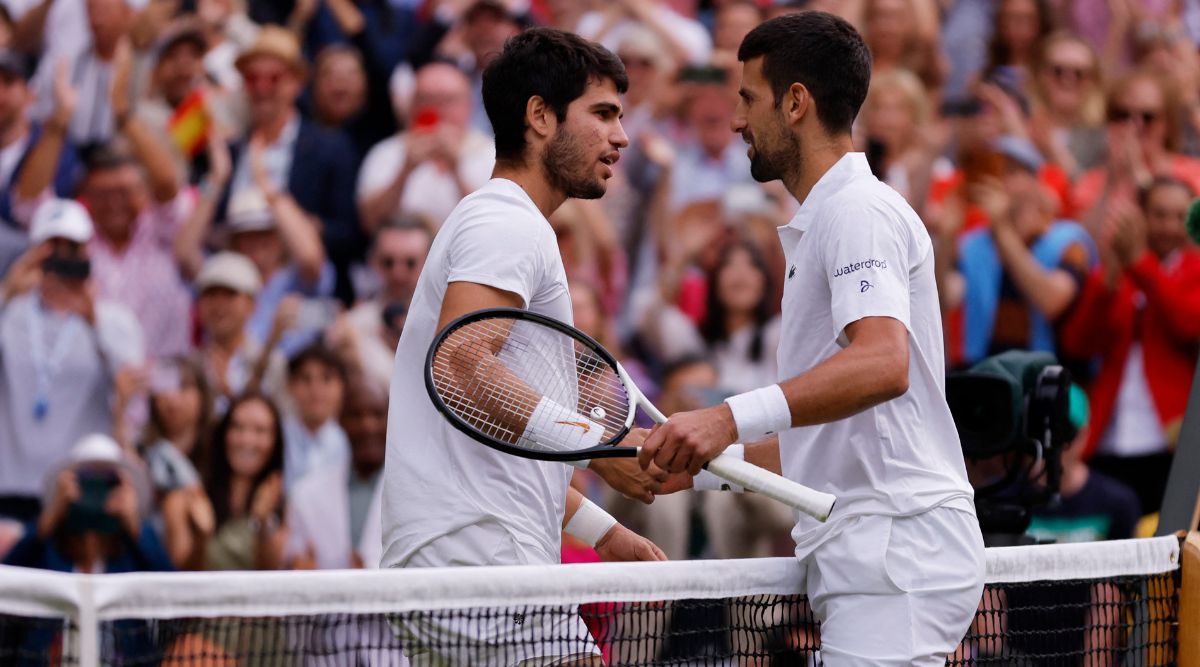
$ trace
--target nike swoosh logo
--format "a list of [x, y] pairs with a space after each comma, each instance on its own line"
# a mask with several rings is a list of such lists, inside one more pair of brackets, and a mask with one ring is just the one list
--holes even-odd
[[579, 427], [583, 429], [585, 434], [590, 431], [590, 424], [585, 422], [569, 421], [556, 421], [555, 424], [567, 425]]

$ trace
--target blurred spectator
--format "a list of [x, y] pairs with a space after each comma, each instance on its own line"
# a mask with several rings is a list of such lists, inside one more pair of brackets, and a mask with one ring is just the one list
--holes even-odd
[[1186, 406], [1188, 387], [1197, 362], [1197, 345], [1200, 341], [1200, 250], [1186, 236], [1184, 221], [1196, 191], [1182, 181], [1160, 176], [1141, 195], [1137, 205], [1120, 198], [1109, 203], [1100, 237], [1102, 264], [1089, 276], [1079, 304], [1063, 330], [1063, 348], [1080, 357], [1100, 357], [1099, 371], [1089, 390], [1094, 419], [1082, 456], [1091, 456], [1091, 465], [1125, 482], [1135, 489], [1145, 512], [1157, 512], [1163, 497], [1175, 442]]
[[737, 51], [744, 37], [763, 20], [763, 13], [759, 5], [752, 0], [732, 0], [724, 3], [715, 10], [713, 30], [713, 47], [712, 64], [725, 69], [732, 74], [737, 74], [736, 67], [738, 62], [736, 57]]
[[1058, 32], [1047, 36], [1040, 45], [1040, 58], [1035, 62], [1031, 89], [1036, 106], [1031, 126], [1031, 137], [1048, 159], [1058, 164], [1072, 179], [1102, 163], [1105, 149], [1104, 120], [1104, 102], [1098, 61], [1095, 53], [1085, 41], [1069, 33]]
[[142, 333], [133, 314], [121, 305], [94, 298], [94, 286], [88, 279], [91, 267], [87, 245], [93, 234], [91, 219], [81, 205], [69, 200], [51, 200], [40, 207], [32, 222], [30, 237], [32, 248], [13, 266], [0, 287], [0, 410], [0, 514], [28, 521], [39, 513], [40, 482], [52, 466], [63, 459], [70, 448], [86, 434], [112, 432], [113, 416], [109, 402], [117, 375], [144, 362]]
[[495, 161], [495, 150], [491, 140], [477, 129], [470, 127], [471, 95], [468, 78], [456, 67], [448, 63], [434, 62], [421, 67], [417, 72], [411, 103], [411, 124], [407, 130], [376, 145], [367, 156], [358, 177], [357, 198], [361, 223], [366, 233], [371, 234], [390, 217], [420, 214], [440, 226], [459, 200], [488, 181]]
[[232, 176], [224, 191], [225, 204], [218, 208], [217, 219], [225, 219], [230, 195], [257, 186], [275, 211], [282, 207], [291, 208], [317, 219], [325, 251], [338, 272], [337, 294], [345, 303], [353, 300], [347, 272], [350, 263], [359, 254], [362, 244], [354, 210], [353, 193], [356, 165], [353, 148], [345, 136], [301, 118], [295, 108], [307, 69], [295, 38], [283, 28], [268, 26], [260, 32], [254, 44], [239, 56], [237, 64], [244, 79], [250, 106], [250, 123], [248, 135], [234, 147]]
[[708, 65], [713, 55], [712, 40], [707, 30], [695, 19], [681, 15], [664, 0], [615, 0], [610, 3], [599, 3], [598, 8], [585, 14], [573, 31], [586, 38], [600, 43], [615, 53], [626, 31], [639, 24], [649, 28], [661, 39], [676, 62], [697, 66]]
[[989, 61], [982, 74], [983, 79], [998, 79], [1010, 82], [1020, 89], [1029, 85], [1039, 43], [1053, 30], [1053, 18], [1048, 0], [1000, 0], [997, 4], [995, 21], [996, 27], [988, 46]]
[[994, 2], [990, 0], [945, 0], [939, 3], [943, 8], [943, 17], [940, 36], [948, 67], [946, 80], [943, 90], [944, 100], [957, 101], [968, 97], [970, 88], [978, 79], [988, 60], [987, 44], [994, 31]]
[[585, 200], [569, 200], [551, 215], [550, 222], [555, 234], [568, 279], [586, 283], [599, 301], [598, 306], [607, 314], [616, 313], [623, 302], [627, 289], [627, 264], [623, 250], [620, 246], [613, 225], [598, 202]]
[[144, 518], [150, 507], [150, 492], [144, 474], [128, 461], [120, 445], [106, 435], [92, 434], [75, 443], [62, 461], [46, 478], [44, 509], [5, 559], [5, 564], [68, 572], [100, 573], [174, 570], [154, 532]]
[[148, 375], [147, 386], [149, 397], [149, 420], [139, 441], [138, 452], [146, 463], [155, 492], [163, 494], [182, 488], [200, 484], [201, 478], [200, 468], [207, 464], [209, 456], [209, 440], [213, 417], [213, 399], [201, 366], [194, 361], [182, 356], [156, 360]]
[[931, 184], [933, 163], [937, 149], [927, 137], [933, 120], [928, 98], [918, 78], [907, 70], [895, 69], [873, 77], [861, 115], [861, 124], [866, 136], [865, 153], [877, 176], [900, 193], [917, 212], [923, 211]]
[[[137, 316], [146, 336], [148, 354], [153, 357], [183, 354], [189, 347], [188, 316], [189, 298], [175, 265], [172, 243], [176, 230], [191, 210], [192, 200], [189, 192], [182, 190], [170, 151], [134, 114], [126, 92], [132, 65], [127, 45], [113, 58], [112, 108], [118, 119], [115, 127], [129, 147], [129, 154], [112, 146], [94, 146], [88, 153], [78, 196], [90, 210], [97, 232], [89, 244], [99, 296], [127, 305]], [[66, 137], [59, 132], [44, 132], [32, 151], [18, 183], [18, 209], [32, 209], [51, 196], [50, 189]], [[64, 113], [74, 107], [74, 94], [62, 89], [56, 95]]]
[[314, 341], [328, 324], [332, 323], [337, 304], [330, 299], [334, 289], [334, 268], [326, 260], [316, 225], [290, 198], [276, 197], [272, 200], [265, 199], [259, 188], [233, 193], [224, 227], [228, 234], [228, 247], [253, 262], [262, 280], [262, 287], [257, 296], [254, 312], [247, 325], [249, 333], [259, 341], [270, 341], [283, 300], [291, 298], [300, 300], [296, 325], [286, 328], [276, 345], [288, 357]]
[[346, 434], [338, 423], [347, 382], [347, 372], [341, 361], [332, 351], [320, 344], [316, 344], [303, 350], [288, 363], [288, 392], [293, 410], [286, 414], [283, 421], [284, 443], [284, 474], [285, 488], [290, 492], [298, 480], [313, 471], [344, 466], [349, 459], [350, 449]]
[[[54, 107], [60, 111], [41, 124], [29, 122], [29, 114], [34, 98], [28, 82], [30, 64], [27, 58], [19, 52], [5, 49], [0, 51], [0, 224], [20, 229], [20, 223], [13, 213], [14, 190], [42, 133], [64, 134], [74, 109], [62, 109], [57, 103]], [[57, 167], [51, 177], [54, 194], [61, 197], [72, 195], [78, 173], [78, 159], [73, 146], [65, 140], [55, 161]], [[62, 91], [55, 88], [56, 99]]]
[[1055, 206], [1052, 195], [1039, 183], [1037, 176], [1043, 160], [1029, 141], [1008, 135], [995, 144], [1003, 176], [982, 175], [968, 186], [972, 199], [978, 202], [988, 215], [989, 227], [967, 233], [958, 244], [957, 271], [952, 280], [960, 285], [944, 285], [939, 289], [948, 308], [963, 307], [962, 340], [956, 343], [962, 351], [962, 362], [969, 364], [1012, 348], [1054, 352], [1056, 348], [1055, 328], [1076, 301], [1088, 271], [1094, 263], [1095, 249], [1090, 236], [1078, 223], [1054, 219]]
[[203, 488], [201, 468], [205, 470], [211, 459], [210, 443], [213, 403], [202, 369], [196, 362], [181, 357], [158, 361], [149, 373], [150, 417], [139, 451], [148, 468], [158, 503], [160, 528], [165, 548], [176, 568], [188, 570], [202, 569], [204, 565], [203, 545], [214, 530], [213, 508]]
[[1107, 126], [1107, 163], [1086, 172], [1076, 181], [1072, 193], [1075, 209], [1083, 213], [1090, 229], [1099, 230], [1098, 216], [1102, 216], [1110, 200], [1117, 197], [1134, 198], [1138, 189], [1145, 186], [1156, 176], [1171, 176], [1187, 183], [1195, 191], [1200, 192], [1200, 160], [1179, 153], [1182, 141], [1182, 111], [1172, 90], [1158, 75], [1142, 70], [1136, 70], [1118, 79], [1110, 88], [1106, 102]]
[[[205, 71], [214, 82], [228, 93], [239, 92], [243, 89], [241, 76], [236, 66], [236, 61], [241, 52], [250, 47], [261, 28], [247, 15], [245, 5], [237, 0], [196, 0], [196, 16], [203, 29], [207, 45], [204, 57]], [[255, 2], [254, 7], [263, 4]]]
[[198, 318], [201, 328], [202, 340], [197, 355], [205, 371], [208, 384], [215, 394], [215, 414], [224, 415], [230, 400], [244, 392], [262, 392], [274, 398], [281, 397], [286, 373], [286, 360], [280, 352], [273, 349], [273, 341], [259, 341], [247, 334], [247, 324], [255, 307], [255, 300], [261, 288], [261, 279], [253, 263], [244, 256], [231, 252], [222, 252], [206, 260], [195, 282]]
[[350, 445], [349, 465], [325, 465], [313, 469], [296, 483], [288, 507], [288, 525], [290, 529], [290, 549], [295, 567], [315, 567], [321, 569], [378, 568], [381, 556], [381, 476], [386, 448], [387, 386], [360, 375], [347, 384], [346, 400], [340, 421]]
[[318, 54], [314, 62], [314, 73], [311, 90], [312, 102], [312, 119], [326, 128], [341, 130], [351, 137], [356, 149], [356, 155], [361, 159], [374, 143], [387, 135], [378, 133], [378, 123], [367, 122], [362, 116], [367, 100], [367, 81], [361, 54], [352, 46], [335, 44], [326, 47]]
[[770, 272], [762, 253], [751, 243], [743, 241], [726, 245], [721, 249], [715, 266], [708, 272], [706, 308], [698, 330], [706, 345], [707, 352], [716, 367], [721, 388], [735, 394], [768, 384], [777, 377], [775, 351], [778, 347], [780, 320], [778, 313], [778, 298], [771, 289]]
[[872, 70], [877, 74], [897, 68], [907, 69], [918, 76], [934, 100], [946, 76], [947, 65], [939, 49], [936, 7], [932, 0], [866, 0], [863, 27], [863, 36], [873, 55]]
[[409, 305], [433, 237], [428, 227], [415, 221], [385, 224], [377, 231], [369, 257], [371, 269], [378, 279], [381, 287], [376, 296], [361, 301], [347, 313], [348, 324], [351, 329], [357, 358], [350, 360], [349, 366], [357, 366], [366, 377], [376, 381], [390, 382], [395, 351]]
[[1091, 468], [1082, 458], [1088, 439], [1088, 403], [1085, 392], [1077, 385], [1072, 385], [1070, 396], [1071, 421], [1078, 433], [1063, 451], [1061, 476], [1059, 484], [1059, 502], [1035, 510], [1027, 534], [1037, 539], [1059, 543], [1128, 539], [1134, 537], [1134, 529], [1142, 514], [1137, 496], [1130, 487], [1117, 479]]
[[720, 70], [686, 70], [681, 76], [692, 82], [683, 105], [683, 116], [688, 135], [677, 144], [674, 163], [670, 173], [670, 210], [677, 211], [692, 203], [700, 201], [720, 200], [723, 193], [736, 183], [754, 183], [750, 173], [750, 161], [745, 147], [730, 131], [736, 99], [731, 95], [725, 84], [725, 73]]
[[[110, 141], [130, 117], [131, 111], [128, 104], [130, 92], [129, 79], [117, 77], [117, 70], [132, 58], [130, 35], [136, 12], [125, 0], [85, 0], [87, 25], [87, 34], [78, 36], [78, 41], [72, 41], [72, 36], [56, 30], [54, 24], [47, 25], [47, 36], [53, 36], [50, 49], [42, 59], [32, 82], [35, 92], [34, 119], [45, 121], [54, 114], [56, 98], [54, 93], [59, 67], [66, 72], [69, 86], [78, 92], [78, 99], [82, 101], [69, 123], [67, 135], [72, 143], [79, 146]], [[122, 106], [116, 108], [119, 96]]]
[[285, 510], [283, 476], [284, 443], [279, 412], [269, 398], [257, 393], [246, 393], [235, 399], [214, 432], [211, 461], [205, 486], [211, 500], [215, 517], [215, 529], [210, 540], [203, 546], [205, 570], [268, 570], [281, 568], [283, 551], [287, 541], [287, 528], [282, 522]]

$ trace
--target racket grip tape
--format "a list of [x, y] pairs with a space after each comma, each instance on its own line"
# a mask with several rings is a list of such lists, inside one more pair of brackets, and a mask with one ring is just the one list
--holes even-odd
[[706, 466], [709, 471], [723, 478], [738, 484], [749, 490], [771, 498], [797, 509], [823, 522], [828, 518], [836, 500], [836, 496], [814, 490], [735, 457], [723, 454], [711, 460]]

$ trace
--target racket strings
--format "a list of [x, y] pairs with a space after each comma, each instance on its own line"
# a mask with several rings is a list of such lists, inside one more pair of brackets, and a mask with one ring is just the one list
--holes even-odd
[[542, 443], [523, 436], [527, 425], [543, 396], [603, 427], [606, 441], [623, 429], [629, 415], [629, 397], [614, 368], [603, 358], [568, 334], [533, 322], [498, 317], [472, 321], [450, 333], [435, 350], [431, 370], [434, 388], [444, 404], [457, 418], [484, 434], [510, 445], [546, 451], [560, 451], [573, 448], [571, 443]]

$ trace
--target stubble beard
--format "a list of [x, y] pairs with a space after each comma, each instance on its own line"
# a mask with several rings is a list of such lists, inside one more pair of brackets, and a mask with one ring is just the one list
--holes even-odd
[[569, 198], [584, 199], [598, 199], [606, 193], [606, 183], [592, 175], [593, 166], [590, 162], [586, 151], [570, 133], [560, 129], [548, 145], [542, 159], [546, 176], [552, 186], [561, 191]]
[[756, 141], [754, 145], [754, 153], [751, 159], [751, 175], [757, 182], [765, 183], [777, 180], [788, 181], [788, 176], [799, 168], [802, 160], [800, 141], [790, 132], [785, 131], [776, 133], [760, 143]]

